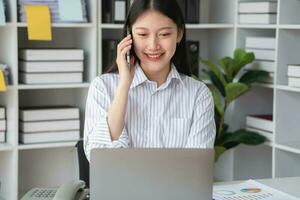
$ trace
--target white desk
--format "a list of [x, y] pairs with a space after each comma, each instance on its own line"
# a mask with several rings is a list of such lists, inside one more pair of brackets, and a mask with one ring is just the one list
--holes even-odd
[[[276, 189], [294, 196], [300, 198], [300, 177], [294, 177], [290, 178], [284, 178], [268, 179], [264, 179], [254, 180]], [[232, 182], [218, 182], [213, 185], [228, 184], [239, 183], [242, 181], [234, 181]]]

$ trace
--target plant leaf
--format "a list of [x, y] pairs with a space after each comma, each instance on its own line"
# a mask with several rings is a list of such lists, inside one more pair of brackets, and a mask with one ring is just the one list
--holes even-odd
[[234, 53], [234, 59], [236, 63], [234, 66], [233, 79], [238, 74], [240, 70], [248, 64], [254, 61], [255, 57], [254, 53], [252, 52], [247, 52], [243, 49], [239, 48], [237, 48]]
[[240, 129], [232, 133], [226, 133], [222, 135], [222, 141], [221, 143], [224, 147], [228, 149], [236, 146], [241, 143], [243, 144], [250, 145], [258, 145], [264, 143], [266, 140], [267, 139], [263, 136], [253, 131], [249, 131], [244, 129]]
[[221, 146], [216, 146], [214, 147], [215, 151], [215, 162], [217, 162], [221, 154], [223, 154], [227, 149], [225, 147]]
[[216, 87], [211, 86], [213, 87], [209, 87], [212, 93], [213, 98], [215, 107], [219, 114], [222, 116], [224, 115], [224, 104], [221, 97], [219, 93], [215, 88]]
[[266, 71], [258, 70], [252, 70], [248, 71], [244, 74], [242, 76], [239, 80], [239, 82], [241, 82], [248, 85], [249, 86], [253, 83], [257, 82], [264, 79], [265, 77], [266, 79], [269, 75], [270, 74]]
[[204, 70], [202, 71], [206, 74], [207, 74], [213, 84], [219, 91], [222, 95], [224, 98], [225, 96], [225, 89], [221, 82], [219, 80], [214, 74], [213, 72]]
[[229, 103], [237, 98], [249, 90], [249, 88], [246, 84], [242, 83], [241, 83], [235, 82], [237, 83], [230, 83], [226, 86], [225, 91], [226, 89], [226, 103], [229, 104]]
[[224, 88], [227, 84], [227, 83], [222, 72], [221, 72], [220, 68], [216, 66], [216, 65], [211, 62], [207, 60], [203, 60], [202, 58], [201, 62], [205, 64], [208, 68], [209, 72], [210, 70], [222, 84]]
[[234, 66], [236, 64], [234, 59], [233, 59], [229, 57], [225, 57], [220, 60], [219, 59], [219, 63], [222, 67], [224, 71], [226, 76], [227, 82], [232, 82], [233, 78]]

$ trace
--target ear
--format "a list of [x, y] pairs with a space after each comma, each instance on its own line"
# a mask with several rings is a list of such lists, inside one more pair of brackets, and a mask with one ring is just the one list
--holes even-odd
[[181, 39], [182, 41], [183, 35], [183, 30], [182, 29], [178, 29], [177, 43], [180, 43]]

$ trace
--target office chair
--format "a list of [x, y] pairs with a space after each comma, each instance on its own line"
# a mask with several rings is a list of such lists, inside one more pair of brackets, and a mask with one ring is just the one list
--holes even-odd
[[85, 181], [87, 189], [88, 187], [89, 189], [89, 162], [86, 157], [85, 154], [83, 146], [83, 140], [79, 140], [75, 146], [77, 147], [78, 160], [79, 166], [79, 176], [80, 180], [81, 180]]

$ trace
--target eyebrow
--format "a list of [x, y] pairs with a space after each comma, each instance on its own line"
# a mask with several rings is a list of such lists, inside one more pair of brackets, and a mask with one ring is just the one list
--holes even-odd
[[[174, 29], [174, 27], [163, 27], [157, 30], [170, 29]], [[143, 27], [138, 27], [134, 29], [139, 29], [146, 30], [144, 29], [149, 30], [147, 28]]]

